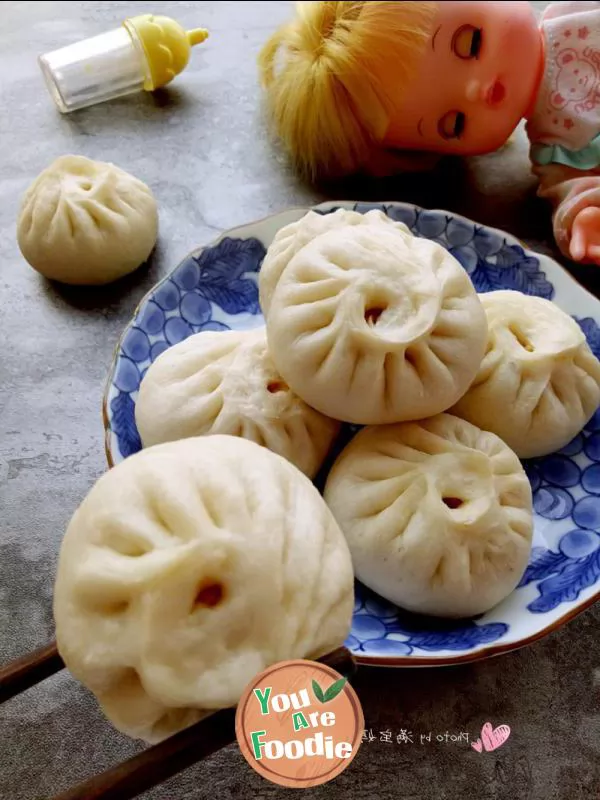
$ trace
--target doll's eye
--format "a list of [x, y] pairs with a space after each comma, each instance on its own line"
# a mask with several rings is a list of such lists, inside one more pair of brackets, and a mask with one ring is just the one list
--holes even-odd
[[447, 140], [455, 139], [459, 139], [464, 131], [466, 119], [463, 112], [453, 110], [455, 111], [450, 111], [440, 118], [438, 125], [438, 131], [441, 137]]
[[452, 39], [452, 49], [457, 56], [462, 59], [477, 59], [480, 53], [482, 44], [482, 29], [469, 25], [463, 25], [455, 33]]

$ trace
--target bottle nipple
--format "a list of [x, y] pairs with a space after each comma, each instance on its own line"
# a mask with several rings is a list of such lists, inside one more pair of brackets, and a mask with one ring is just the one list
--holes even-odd
[[187, 32], [174, 20], [168, 17], [149, 14], [129, 18], [123, 23], [134, 40], [138, 42], [144, 53], [149, 71], [143, 88], [148, 91], [152, 91], [167, 84], [186, 67], [190, 57], [191, 47], [206, 40], [209, 32], [201, 27]]
[[191, 46], [202, 43], [208, 38], [209, 34], [208, 30], [202, 28], [198, 28], [187, 32], [188, 40]]

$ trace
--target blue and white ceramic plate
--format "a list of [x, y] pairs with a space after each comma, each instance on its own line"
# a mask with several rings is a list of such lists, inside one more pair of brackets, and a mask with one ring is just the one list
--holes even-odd
[[[517, 590], [493, 610], [471, 621], [442, 621], [406, 614], [358, 584], [351, 636], [346, 643], [360, 663], [389, 666], [446, 665], [484, 658], [519, 648], [551, 632], [593, 603], [600, 595], [600, 410], [571, 444], [558, 453], [525, 463], [534, 493], [535, 517], [534, 544], [530, 564]], [[141, 448], [133, 411], [140, 382], [150, 363], [164, 350], [196, 332], [257, 327], [263, 322], [258, 303], [257, 276], [265, 251], [278, 229], [304, 215], [308, 209], [294, 209], [228, 232], [211, 245], [194, 251], [146, 296], [120, 340], [108, 382], [104, 404], [107, 458], [112, 466]], [[407, 224], [416, 235], [435, 240], [451, 251], [469, 273], [478, 291], [513, 289], [551, 299], [580, 323], [595, 354], [600, 357], [600, 302], [578, 285], [566, 271], [550, 258], [528, 251], [515, 238], [444, 211], [422, 209], [406, 204], [325, 203], [315, 209], [325, 214], [341, 206], [364, 212], [374, 207]]]

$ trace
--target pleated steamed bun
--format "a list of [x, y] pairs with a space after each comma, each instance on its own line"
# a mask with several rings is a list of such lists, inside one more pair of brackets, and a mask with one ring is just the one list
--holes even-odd
[[513, 291], [496, 291], [480, 295], [488, 321], [489, 337], [486, 354], [472, 386], [453, 408], [451, 412], [498, 435], [522, 458], [542, 456], [560, 449], [570, 442], [596, 411], [600, 403], [600, 363], [589, 348], [584, 333], [576, 322], [551, 301]]
[[94, 693], [108, 718], [125, 734], [155, 742], [196, 721], [211, 710], [235, 705], [251, 678], [271, 664], [288, 659], [317, 658], [341, 645], [349, 633], [353, 603], [353, 573], [347, 545], [332, 515], [312, 483], [289, 462], [254, 443], [237, 437], [209, 436], [158, 445], [131, 456], [100, 478], [71, 519], [61, 548], [54, 601], [58, 650], [72, 674]]
[[291, 391], [274, 367], [267, 346], [265, 328], [253, 330], [197, 333], [163, 352], [148, 370], [141, 384], [135, 409], [136, 423], [144, 446], [206, 434], [226, 434], [243, 437], [264, 446], [288, 459], [312, 479], [317, 473], [339, 431], [340, 424], [314, 410]]
[[292, 390], [321, 413], [340, 420], [360, 424], [378, 424], [424, 418], [446, 410], [460, 398], [475, 377], [485, 350], [487, 331], [485, 314], [469, 277], [457, 260], [438, 243], [414, 237], [384, 225], [355, 225], [324, 232], [300, 249], [286, 266], [274, 290], [266, 318], [268, 344], [274, 364]]
[[95, 285], [109, 283], [131, 272], [146, 261], [156, 242], [158, 226], [157, 204], [151, 190], [140, 180], [111, 163], [97, 162], [81, 156], [67, 155], [57, 159], [40, 174], [24, 195], [17, 225], [18, 244], [24, 257], [32, 267], [47, 278], [68, 284]]
[[407, 236], [412, 236], [407, 226], [403, 223], [393, 220], [380, 210], [373, 209], [364, 214], [351, 210], [341, 208], [326, 214], [310, 211], [298, 221], [288, 224], [278, 231], [268, 249], [260, 269], [259, 278], [260, 303], [264, 316], [268, 315], [272, 296], [280, 277], [294, 255], [303, 247], [319, 235], [328, 231], [352, 226], [383, 226], [387, 229], [391, 228]]
[[532, 500], [530, 484], [517, 456], [496, 436], [452, 415], [442, 414], [424, 421], [363, 428], [341, 454], [328, 477], [324, 497], [348, 540], [357, 579], [387, 599], [410, 611], [445, 617], [467, 617], [488, 611], [514, 590], [527, 567], [532, 541]]

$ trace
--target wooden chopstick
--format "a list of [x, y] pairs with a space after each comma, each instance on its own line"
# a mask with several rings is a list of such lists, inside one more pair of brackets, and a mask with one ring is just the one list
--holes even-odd
[[[235, 742], [235, 707], [219, 711], [110, 769], [57, 796], [51, 800], [129, 800], [158, 784], [229, 744]], [[0, 701], [4, 701], [24, 691], [65, 666], [54, 643], [13, 662], [0, 670]], [[345, 647], [341, 647], [317, 660], [349, 678], [356, 672], [356, 663], [350, 652]]]
[[235, 708], [228, 708], [217, 712], [158, 744], [148, 748], [137, 755], [57, 796], [52, 800], [129, 800], [169, 778], [220, 749], [235, 741]]
[[50, 676], [63, 669], [65, 665], [57, 650], [56, 643], [51, 644], [32, 652], [0, 669], [0, 703], [4, 702], [26, 690]]

